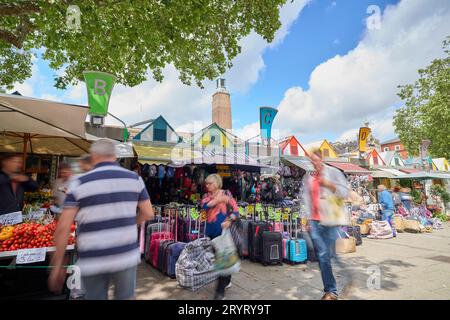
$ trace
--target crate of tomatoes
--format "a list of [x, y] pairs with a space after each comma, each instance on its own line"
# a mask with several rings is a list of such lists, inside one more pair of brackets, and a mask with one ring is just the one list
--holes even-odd
[[[0, 252], [11, 251], [33, 248], [54, 247], [54, 233], [56, 229], [57, 222], [54, 221], [47, 224], [42, 224], [35, 222], [28, 222], [12, 226], [5, 226], [0, 229]], [[71, 234], [69, 241], [69, 245], [74, 244], [75, 240], [73, 233], [75, 230], [75, 225], [72, 225]]]

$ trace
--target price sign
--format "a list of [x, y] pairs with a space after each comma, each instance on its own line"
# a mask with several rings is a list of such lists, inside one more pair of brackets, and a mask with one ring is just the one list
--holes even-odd
[[195, 220], [197, 220], [199, 218], [199, 214], [197, 210], [195, 208], [191, 208], [191, 218]]
[[298, 220], [299, 216], [299, 214], [298, 213], [294, 213], [292, 216], [294, 220]]
[[276, 218], [274, 213], [273, 210], [269, 210], [268, 215], [270, 220], [274, 220]]
[[33, 220], [38, 220], [42, 218], [44, 216], [45, 212], [46, 211], [41, 210], [39, 211], [33, 212], [28, 215], [28, 219]]
[[291, 208], [286, 208], [283, 210], [287, 213], [290, 213], [291, 212]]
[[18, 250], [18, 253], [16, 259], [16, 264], [26, 264], [45, 261], [46, 255], [46, 248], [35, 248], [31, 249], [24, 249]]
[[256, 209], [255, 209], [257, 213], [261, 213], [263, 210], [262, 206], [259, 202], [257, 205], [256, 203]]
[[253, 214], [254, 212], [254, 206], [253, 205], [249, 205], [248, 208], [248, 212], [249, 214]]
[[280, 222], [281, 221], [281, 217], [282, 213], [280, 209], [276, 209], [275, 212], [275, 218], [277, 222]]
[[240, 216], [245, 216], [245, 209], [243, 207], [239, 207], [239, 212]]
[[207, 220], [207, 214], [206, 210], [201, 210], [201, 221], [204, 222]]
[[288, 213], [283, 213], [283, 217], [282, 215], [283, 219], [284, 220], [288, 220], [289, 218], [289, 217]]
[[23, 217], [22, 212], [18, 211], [20, 212], [15, 212], [7, 214], [1, 215], [0, 216], [0, 224], [3, 225], [13, 225], [18, 224], [23, 222]]
[[274, 213], [274, 208], [270, 206], [268, 208], [268, 213], [269, 215], [273, 215]]

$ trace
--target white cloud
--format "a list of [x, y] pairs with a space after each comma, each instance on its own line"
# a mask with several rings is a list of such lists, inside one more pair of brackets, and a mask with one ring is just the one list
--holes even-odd
[[289, 32], [289, 29], [296, 20], [303, 9], [311, 0], [297, 0], [292, 3], [288, 2], [280, 9], [280, 20], [283, 24], [276, 33], [273, 41], [269, 44], [259, 35], [253, 32], [241, 41], [242, 51], [233, 62], [233, 68], [225, 74], [228, 83], [228, 87], [231, 92], [246, 92], [251, 86], [257, 82], [260, 74], [265, 68], [263, 57], [264, 52], [269, 48], [274, 48], [280, 45]]
[[357, 47], [343, 56], [338, 55], [317, 66], [310, 76], [309, 88], [293, 87], [287, 90], [279, 106], [279, 113], [275, 122], [286, 135], [290, 133], [314, 135], [335, 135], [360, 126], [367, 119], [373, 121], [382, 135], [392, 134], [392, 112], [391, 107], [400, 102], [397, 94], [399, 84], [412, 83], [417, 77], [417, 70], [429, 64], [434, 58], [442, 56], [442, 43], [450, 29], [450, 7], [446, 0], [422, 1], [404, 0], [396, 6], [390, 6], [384, 11], [380, 30], [367, 30]]

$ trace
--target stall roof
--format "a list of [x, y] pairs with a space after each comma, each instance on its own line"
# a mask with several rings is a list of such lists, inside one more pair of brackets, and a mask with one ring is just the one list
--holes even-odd
[[308, 172], [312, 172], [315, 171], [315, 170], [312, 164], [309, 160], [308, 158], [302, 157], [287, 157], [285, 156], [281, 158], [289, 162], [294, 165], [303, 169]]
[[188, 148], [184, 148], [177, 145], [171, 144], [139, 143], [133, 140], [133, 146], [138, 156], [138, 161], [143, 162], [150, 163], [154, 163], [167, 164], [172, 161], [186, 160], [190, 158], [198, 157], [200, 153], [192, 151]]
[[371, 171], [372, 178], [387, 178], [392, 179], [397, 177], [393, 174], [387, 171], [375, 170]]
[[369, 175], [371, 172], [368, 170], [352, 163], [348, 163], [338, 162], [328, 161], [327, 164], [336, 168], [337, 168], [346, 173], [352, 174], [365, 174]]
[[391, 174], [395, 177], [401, 176], [405, 176], [406, 175], [405, 173], [393, 168], [377, 168], [377, 169]]
[[420, 172], [416, 173], [406, 174], [402, 176], [401, 177], [401, 178], [414, 179], [422, 180], [433, 179], [450, 179], [450, 174], [441, 173], [427, 172]]
[[413, 168], [402, 168], [399, 170], [405, 173], [410, 174], [420, 173], [421, 171], [417, 169]]
[[243, 153], [238, 153], [227, 151], [204, 150], [202, 151], [195, 151], [195, 157], [188, 157], [184, 159], [176, 159], [171, 162], [175, 165], [188, 164], [206, 164], [233, 165], [255, 167], [268, 167], [267, 165], [261, 164], [254, 159]]

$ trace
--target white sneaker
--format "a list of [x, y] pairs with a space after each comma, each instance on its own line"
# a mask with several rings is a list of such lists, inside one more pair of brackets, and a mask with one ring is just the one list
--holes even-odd
[[232, 283], [231, 282], [224, 288], [227, 289], [228, 289], [232, 287]]

